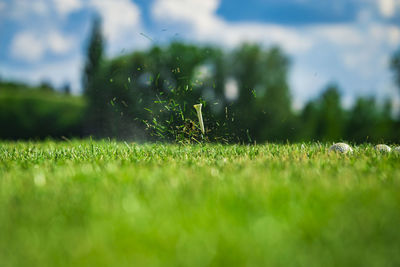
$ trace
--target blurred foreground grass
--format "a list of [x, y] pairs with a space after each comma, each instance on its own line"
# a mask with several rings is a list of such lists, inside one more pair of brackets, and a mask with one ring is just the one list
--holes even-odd
[[141, 145], [111, 142], [74, 141], [69, 143], [57, 143], [49, 141], [40, 143], [0, 143], [0, 266], [400, 266], [400, 155], [375, 153], [369, 145], [358, 147], [352, 155], [328, 154], [328, 144], [239, 146], [209, 145], [186, 146], [168, 145]]

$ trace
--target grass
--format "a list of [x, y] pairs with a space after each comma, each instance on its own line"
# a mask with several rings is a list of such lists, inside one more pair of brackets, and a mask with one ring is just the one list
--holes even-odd
[[0, 143], [0, 266], [400, 266], [400, 154], [378, 154], [369, 144], [358, 147], [352, 155], [328, 154], [328, 144], [282, 145], [272, 144], [253, 146], [225, 145], [141, 145], [112, 142], [73, 141], [69, 143], [46, 142], [33, 143]]

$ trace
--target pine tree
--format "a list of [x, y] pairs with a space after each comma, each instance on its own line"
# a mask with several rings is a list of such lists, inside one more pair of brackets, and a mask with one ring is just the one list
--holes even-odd
[[99, 17], [95, 17], [93, 24], [88, 47], [87, 52], [87, 56], [84, 70], [83, 83], [83, 87], [85, 95], [89, 95], [92, 88], [95, 77], [99, 70], [101, 62], [103, 57], [104, 43], [103, 37], [101, 31], [101, 21]]
[[103, 93], [99, 85], [99, 81], [101, 77], [99, 74], [103, 58], [104, 42], [101, 30], [101, 21], [99, 17], [96, 17], [93, 22], [92, 30], [90, 36], [87, 51], [87, 56], [83, 76], [83, 91], [87, 101], [87, 108], [85, 116], [86, 118], [85, 128], [85, 133], [97, 136], [101, 136], [102, 129], [104, 129], [105, 111], [106, 113], [105, 102], [103, 98]]

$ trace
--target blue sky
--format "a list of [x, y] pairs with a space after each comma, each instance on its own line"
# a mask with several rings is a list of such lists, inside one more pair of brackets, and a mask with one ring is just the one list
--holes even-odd
[[125, 52], [149, 47], [152, 43], [140, 33], [144, 33], [159, 44], [178, 39], [204, 44], [211, 43], [230, 49], [243, 42], [256, 42], [264, 46], [279, 45], [291, 57], [292, 63], [290, 74], [290, 80], [295, 106], [300, 107], [305, 101], [318, 95], [328, 83], [335, 82], [341, 87], [344, 105], [350, 105], [355, 97], [373, 95], [381, 98], [390, 97], [399, 106], [399, 95], [393, 82], [393, 78], [388, 65], [391, 54], [400, 47], [400, 0], [334, 0], [330, 1], [308, 0], [114, 0], [0, 0], [0, 76], [4, 79], [18, 79], [35, 84], [44, 80], [52, 82], [57, 87], [69, 81], [75, 94], [80, 91], [80, 77], [84, 58], [85, 44], [93, 15], [97, 13], [103, 18], [104, 32], [107, 39], [107, 54], [111, 57]]

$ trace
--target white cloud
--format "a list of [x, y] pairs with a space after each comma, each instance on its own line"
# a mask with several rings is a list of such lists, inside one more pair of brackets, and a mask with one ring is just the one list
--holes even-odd
[[208, 29], [215, 26], [220, 23], [220, 20], [214, 16], [214, 15], [221, 1], [217, 0], [156, 0], [153, 5], [152, 12], [155, 17], [162, 20], [166, 19], [171, 21], [180, 23], [181, 22], [188, 23], [192, 26], [196, 28], [196, 30], [202, 31], [204, 29]]
[[378, 5], [381, 15], [382, 15], [387, 18], [391, 18], [395, 14], [395, 10], [396, 4], [395, 0], [378, 0]]
[[103, 20], [104, 32], [107, 38], [111, 41], [116, 41], [126, 37], [126, 36], [134, 34], [136, 29], [140, 26], [140, 13], [139, 9], [132, 1], [128, 0], [116, 0], [112, 1], [98, 0], [92, 0], [89, 2], [89, 6], [95, 9], [99, 14]]
[[[120, 51], [121, 48], [128, 48], [134, 43], [139, 44], [139, 48], [144, 43], [140, 34], [143, 30], [141, 23], [141, 15], [138, 6], [131, 0], [34, 0], [20, 0], [16, 1], [11, 1], [7, 6], [7, 12], [4, 12], [7, 19], [15, 20], [19, 22], [28, 30], [36, 33], [45, 32], [49, 35], [46, 40], [47, 44], [41, 40], [43, 34], [31, 34], [30, 37], [35, 40], [35, 46], [31, 49], [22, 49], [26, 51], [33, 50], [37, 53], [29, 53], [28, 60], [33, 61], [40, 59], [44, 52], [42, 51], [50, 51], [57, 54], [67, 51], [70, 46], [71, 40], [61, 34], [56, 35], [51, 33], [53, 29], [60, 29], [65, 22], [68, 15], [75, 11], [84, 10], [98, 13], [102, 19], [104, 34], [107, 40], [108, 51]], [[14, 50], [21, 54], [20, 44]], [[79, 35], [74, 39], [82, 39]]]
[[74, 41], [72, 37], [67, 37], [54, 30], [46, 33], [37, 33], [30, 31], [24, 31], [16, 34], [11, 42], [11, 55], [15, 58], [19, 60], [28, 62], [32, 63], [40, 61], [44, 56], [47, 51], [56, 55], [62, 55], [70, 51], [74, 45]]
[[226, 40], [233, 45], [237, 45], [244, 41], [257, 42], [266, 45], [278, 45], [288, 52], [293, 53], [303, 52], [311, 49], [313, 45], [312, 40], [307, 36], [298, 33], [295, 29], [288, 27], [284, 27], [279, 25], [269, 24], [243, 23], [236, 24], [225, 24], [220, 33], [214, 33], [214, 40]]
[[[216, 14], [220, 0], [156, 0], [152, 7], [152, 15], [161, 25], [169, 24], [184, 30], [184, 34], [197, 41], [210, 41], [230, 46], [234, 46], [244, 41], [249, 41], [256, 42], [268, 45], [277, 44], [281, 46], [288, 52], [292, 54], [305, 52], [321, 42], [344, 47], [358, 47], [363, 45], [368, 41], [369, 35], [380, 34], [391, 27], [389, 36], [384, 32], [385, 39], [382, 41], [389, 40], [395, 45], [398, 38], [398, 27], [394, 27], [386, 24], [383, 29], [372, 28], [372, 32], [369, 28], [376, 25], [368, 25], [371, 18], [368, 14], [360, 15], [360, 24], [355, 23], [349, 24], [315, 24], [308, 26], [286, 26], [268, 23], [249, 23], [245, 22], [231, 23], [227, 22]], [[390, 1], [398, 1], [400, 4], [400, 0], [389, 0]], [[372, 36], [376, 41], [376, 36]], [[383, 2], [388, 0], [379, 0]]]
[[311, 48], [312, 44], [306, 36], [302, 36], [293, 29], [289, 27], [284, 27], [279, 25], [255, 23], [228, 23], [215, 14], [220, 3], [220, 0], [156, 0], [152, 7], [152, 15], [156, 20], [164, 25], [172, 24], [184, 29], [190, 38], [200, 41], [215, 42], [230, 46], [235, 46], [244, 41], [260, 42], [264, 44], [275, 44], [280, 45], [289, 51], [293, 51], [306, 50]]
[[63, 15], [67, 15], [70, 13], [80, 9], [83, 7], [83, 2], [82, 4], [81, 0], [53, 0], [55, 9], [56, 9], [59, 14]]
[[307, 34], [311, 35], [314, 40], [322, 41], [327, 42], [331, 44], [342, 46], [358, 46], [363, 44], [364, 40], [362, 34], [358, 28], [352, 25], [346, 24], [332, 24], [328, 25], [322, 25], [310, 26], [304, 29]]
[[388, 64], [390, 55], [390, 52], [398, 48], [400, 44], [400, 29], [394, 26], [376, 23], [371, 23], [363, 30], [359, 30], [358, 34], [361, 42], [358, 46], [350, 47], [352, 46], [345, 46], [339, 51], [343, 60], [344, 65], [347, 69], [360, 74], [366, 79], [369, 77], [373, 77], [377, 69], [383, 70], [388, 68]]
[[28, 17], [36, 16], [43, 17], [49, 14], [50, 13], [48, 1], [46, 0], [34, 0], [36, 1], [28, 0], [20, 0], [16, 1], [12, 1], [8, 3], [7, 10], [4, 15], [7, 19], [8, 18], [25, 21]]
[[389, 33], [388, 31], [389, 38], [388, 39], [391, 46], [396, 47], [394, 46], [399, 46], [400, 42], [400, 29], [394, 26], [390, 26], [388, 29]]
[[301, 60], [297, 60], [299, 61], [295, 61], [289, 77], [291, 84], [296, 86], [292, 86], [293, 94], [295, 97], [295, 102], [294, 104], [296, 109], [300, 109], [306, 101], [311, 98], [315, 98], [323, 87], [330, 81], [328, 76], [324, 73], [322, 73], [316, 68], [307, 64]]
[[[25, 21], [30, 18], [35, 17], [40, 17], [44, 19], [53, 18], [51, 19], [55, 20], [59, 19], [53, 15], [60, 15], [62, 17], [80, 9], [84, 7], [84, 3], [80, 0], [20, 0], [16, 1], [12, 1], [8, 4], [7, 9], [7, 13], [4, 15], [9, 18], [18, 20]], [[0, 11], [2, 10], [1, 6], [5, 7], [5, 3], [0, 2]]]
[[68, 52], [73, 46], [74, 41], [72, 37], [65, 36], [60, 33], [56, 31], [53, 31], [48, 34], [47, 39], [47, 45], [50, 51], [54, 52], [56, 54], [64, 54]]
[[14, 38], [11, 43], [11, 55], [15, 58], [24, 61], [32, 62], [40, 60], [43, 56], [45, 49], [43, 41], [36, 36], [30, 32], [22, 32], [17, 34]]

